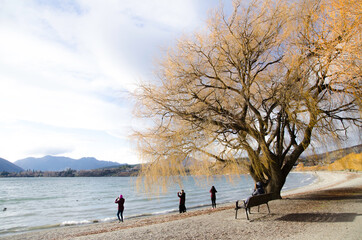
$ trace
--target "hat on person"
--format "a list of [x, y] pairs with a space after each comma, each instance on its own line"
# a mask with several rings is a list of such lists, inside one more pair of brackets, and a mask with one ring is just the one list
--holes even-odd
[[120, 195], [120, 198], [123, 198], [123, 195]]

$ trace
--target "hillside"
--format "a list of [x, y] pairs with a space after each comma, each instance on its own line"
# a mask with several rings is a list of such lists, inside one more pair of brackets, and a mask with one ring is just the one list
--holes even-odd
[[107, 167], [112, 167], [120, 166], [120, 164], [116, 162], [106, 161], [101, 161], [91, 157], [82, 158], [78, 160], [66, 157], [56, 156], [45, 156], [41, 158], [34, 158], [32, 157], [19, 160], [14, 163], [26, 170], [45, 171], [62, 171], [67, 169], [80, 170], [88, 170]]
[[312, 155], [305, 157], [301, 157], [298, 161], [298, 163], [303, 163], [304, 166], [312, 166], [320, 164], [327, 164], [335, 162], [335, 161], [344, 157], [352, 153], [357, 153], [357, 154], [362, 152], [362, 145], [357, 145], [347, 148], [345, 148], [325, 153]]
[[22, 168], [4, 159], [0, 158], [0, 172], [18, 172], [25, 171]]
[[298, 164], [295, 169], [297, 171], [326, 171], [324, 170], [333, 171], [341, 171], [345, 170], [352, 171], [362, 171], [362, 153], [355, 153], [353, 152], [337, 160], [330, 164], [325, 164], [321, 165], [319, 164], [312, 166], [306, 166], [305, 167], [303, 163]]

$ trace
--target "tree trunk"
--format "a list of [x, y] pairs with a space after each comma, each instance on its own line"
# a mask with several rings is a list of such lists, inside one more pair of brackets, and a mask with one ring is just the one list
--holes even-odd
[[276, 199], [281, 199], [281, 190], [284, 185], [289, 172], [285, 173], [275, 161], [269, 161], [273, 163], [270, 163], [268, 169], [263, 169], [263, 174], [266, 178], [262, 179], [255, 173], [255, 169], [253, 169], [252, 165], [250, 168], [250, 173], [255, 182], [256, 182], [260, 181], [264, 183], [264, 188], [267, 194], [268, 193], [273, 193], [273, 198]]
[[[300, 154], [293, 154], [283, 159], [284, 165], [280, 166], [281, 163], [278, 163], [278, 161], [271, 161], [273, 160], [268, 161], [269, 163], [269, 169], [263, 171], [268, 171], [268, 174], [264, 174], [269, 178], [264, 180], [265, 186], [265, 191], [268, 193], [273, 193], [273, 198], [276, 199], [281, 199], [281, 191], [286, 181], [286, 179], [288, 175], [292, 169]], [[256, 181], [260, 181], [255, 178], [254, 179]]]
[[274, 194], [274, 198], [279, 199], [281, 199], [281, 195], [280, 194], [281, 190], [285, 183], [286, 177], [288, 175], [283, 174], [282, 170], [277, 162], [278, 161], [269, 161], [269, 165], [270, 177], [265, 187], [266, 192], [268, 193], [272, 193]]
[[270, 179], [265, 188], [266, 193], [273, 193], [273, 198], [276, 199], [281, 199], [281, 190], [285, 183], [286, 177], [287, 176], [279, 175], [278, 176], [274, 176]]

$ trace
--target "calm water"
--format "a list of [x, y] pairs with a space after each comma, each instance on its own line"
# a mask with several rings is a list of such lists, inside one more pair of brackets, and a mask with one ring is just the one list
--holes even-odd
[[[156, 196], [151, 196], [137, 191], [135, 185], [135, 178], [129, 177], [103, 177], [99, 178], [0, 178], [0, 236], [21, 232], [67, 225], [84, 224], [96, 222], [116, 221], [117, 205], [113, 202], [120, 193], [126, 198], [124, 215], [125, 221], [130, 218], [156, 214], [161, 214], [178, 210], [178, 198], [176, 193], [180, 190], [178, 186], [171, 186], [167, 193]], [[210, 205], [210, 197], [209, 190], [212, 184], [217, 188], [217, 203], [226, 203], [245, 198], [253, 191], [253, 180], [246, 175], [235, 179], [232, 184], [225, 177], [214, 178], [212, 182], [201, 181], [196, 183], [193, 177], [184, 177], [183, 188], [186, 193], [186, 206], [188, 210]], [[315, 179], [314, 175], [303, 173], [291, 173], [288, 178], [283, 191], [311, 184]]]

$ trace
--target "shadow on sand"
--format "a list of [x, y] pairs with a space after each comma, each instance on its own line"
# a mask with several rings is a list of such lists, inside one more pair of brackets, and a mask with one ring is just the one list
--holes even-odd
[[275, 220], [279, 221], [300, 222], [353, 222], [354, 220], [357, 216], [361, 216], [361, 214], [353, 213], [292, 213], [294, 214], [289, 214]]
[[[325, 202], [335, 201], [336, 203], [342, 201], [346, 201], [348, 202], [353, 201], [354, 203], [358, 202], [362, 202], [362, 188], [358, 187], [354, 187], [350, 188], [336, 188], [298, 195], [287, 199], [287, 200], [296, 201], [294, 200], [313, 201], [308, 205], [322, 204]], [[362, 215], [357, 213], [290, 213], [275, 220], [279, 221], [302, 222], [353, 222], [356, 217]]]

